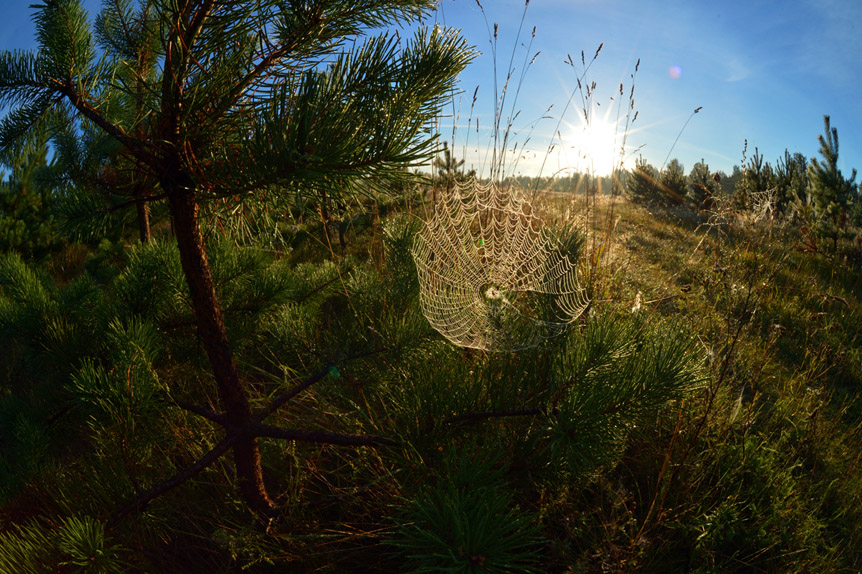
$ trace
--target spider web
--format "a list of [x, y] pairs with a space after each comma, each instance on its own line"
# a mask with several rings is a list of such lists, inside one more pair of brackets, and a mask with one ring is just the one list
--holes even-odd
[[417, 235], [412, 250], [420, 285], [420, 305], [425, 316], [433, 327], [455, 345], [491, 351], [516, 351], [536, 346], [545, 340], [562, 334], [570, 323], [582, 314], [588, 302], [578, 281], [576, 267], [532, 210], [531, 204], [492, 184], [486, 185], [473, 180], [455, 185], [438, 203], [431, 218]]

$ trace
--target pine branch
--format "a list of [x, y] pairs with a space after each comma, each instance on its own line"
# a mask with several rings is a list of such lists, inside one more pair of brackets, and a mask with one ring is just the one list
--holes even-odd
[[[191, 55], [191, 49], [202, 30], [205, 21], [211, 13], [215, 5], [214, 0], [205, 0], [194, 15], [183, 38], [184, 47]], [[192, 2], [188, 2], [189, 9], [191, 9]]]
[[250, 436], [274, 438], [343, 446], [395, 446], [399, 443], [385, 437], [353, 435], [296, 429], [288, 429], [262, 424], [251, 424], [245, 427], [233, 429], [215, 446], [193, 464], [170, 478], [143, 492], [131, 501], [113, 512], [107, 522], [109, 528], [114, 526], [125, 516], [135, 511], [143, 511], [156, 498], [183, 484], [219, 460], [239, 439]]
[[76, 110], [122, 144], [138, 159], [149, 166], [156, 172], [160, 169], [161, 161], [147, 149], [143, 143], [127, 134], [122, 127], [111, 122], [97, 109], [78, 94], [70, 78], [64, 81], [51, 79], [54, 89], [59, 93], [66, 97]]
[[266, 417], [292, 398], [322, 379], [330, 370], [332, 363], [273, 400], [266, 408], [254, 415], [248, 424], [230, 427], [225, 415], [204, 407], [183, 401], [174, 401], [179, 406], [227, 428], [227, 434], [219, 443], [193, 464], [170, 478], [143, 492], [130, 502], [114, 511], [108, 521], [108, 525], [114, 525], [125, 516], [137, 510], [144, 510], [151, 501], [186, 482], [213, 464], [240, 439], [261, 437], [344, 446], [396, 446], [397, 442], [389, 438], [373, 435], [356, 435], [300, 429], [288, 429], [260, 423]]
[[322, 444], [331, 444], [341, 446], [397, 446], [397, 442], [389, 438], [372, 435], [356, 435], [300, 429], [291, 429], [261, 424], [252, 424], [247, 427], [249, 433], [255, 437], [264, 437]]
[[240, 429], [233, 429], [215, 446], [193, 464], [170, 478], [143, 492], [130, 502], [114, 511], [107, 522], [108, 527], [114, 526], [124, 517], [133, 511], [143, 511], [151, 501], [160, 496], [181, 485], [213, 464], [232, 447], [235, 442], [244, 436]]
[[[300, 44], [299, 40], [305, 35], [309, 35], [313, 28], [309, 27], [293, 35], [289, 41], [283, 41], [279, 46], [273, 46], [269, 52], [256, 58], [258, 62], [253, 68], [237, 81], [229, 92], [222, 100], [221, 104], [217, 106], [212, 114], [208, 114], [211, 124], [219, 121], [235, 106], [247, 89], [262, 77], [268, 71], [290, 55], [293, 50]], [[320, 20], [313, 22], [316, 24]]]
[[40, 61], [34, 52], [16, 51], [2, 51], [0, 55], [0, 106], [8, 106], [19, 104], [31, 103], [37, 100], [45, 94], [45, 87], [41, 81], [41, 70]]
[[[277, 397], [270, 402], [269, 405], [254, 415], [251, 420], [255, 423], [260, 423], [268, 416], [277, 410], [287, 402], [300, 393], [318, 382], [331, 372], [337, 363], [333, 361], [328, 363], [321, 369], [303, 381]], [[373, 349], [369, 351], [348, 356], [343, 361], [354, 360], [376, 355], [391, 350], [391, 348], [383, 347]]]
[[181, 408], [190, 412], [194, 413], [220, 425], [224, 427], [229, 425], [226, 415], [205, 407], [182, 400], [174, 400], [174, 403]]
[[149, 203], [161, 200], [167, 198], [166, 194], [162, 193], [157, 195], [136, 197], [135, 198], [119, 204], [113, 205], [103, 210], [104, 212], [109, 213], [117, 211], [136, 205], [141, 202], [145, 203]]
[[302, 382], [283, 393], [274, 399], [263, 409], [252, 418], [255, 423], [259, 423], [290, 400], [322, 379], [329, 373], [334, 364], [333, 362], [325, 366]]
[[449, 417], [443, 420], [443, 424], [455, 424], [464, 422], [469, 423], [492, 418], [506, 418], [528, 416], [538, 416], [546, 413], [546, 410], [541, 408], [533, 408], [529, 409], [504, 411], [487, 411], [466, 413]]
[[[183, 484], [216, 462], [240, 439], [263, 437], [342, 446], [397, 446], [397, 442], [389, 438], [372, 435], [355, 435], [298, 429], [289, 429], [257, 423], [232, 428], [221, 441], [193, 464], [170, 478], [139, 494], [136, 498], [113, 512], [107, 522], [109, 527], [116, 525], [121, 519], [132, 512], [145, 510], [149, 503], [156, 498]], [[201, 407], [192, 406], [192, 412], [208, 410]]]
[[28, 134], [38, 128], [43, 122], [49, 109], [54, 102], [50, 95], [43, 95], [29, 104], [22, 105], [10, 111], [0, 121], [0, 150], [7, 152], [26, 138]]

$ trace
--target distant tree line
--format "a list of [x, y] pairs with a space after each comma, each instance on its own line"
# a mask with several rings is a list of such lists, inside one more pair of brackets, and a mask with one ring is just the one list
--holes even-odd
[[787, 151], [773, 164], [765, 160], [757, 147], [749, 158], [746, 144], [742, 165], [734, 167], [730, 176], [722, 172], [713, 173], [703, 160], [695, 164], [687, 178], [678, 160], [672, 160], [663, 170], [658, 170], [641, 158], [627, 181], [627, 195], [636, 203], [656, 207], [667, 207], [685, 204], [703, 210], [710, 210], [719, 194], [736, 211], [774, 222], [783, 221], [798, 224], [811, 249], [837, 251], [839, 239], [859, 236], [859, 228], [862, 224], [862, 199], [854, 168], [848, 178], [838, 168], [839, 146], [838, 134], [828, 115], [824, 117], [824, 133], [819, 136], [819, 157], [808, 159], [801, 153]]
[[658, 169], [642, 157], [637, 160], [633, 169], [604, 178], [576, 172], [562, 177], [533, 178], [521, 175], [510, 179], [522, 188], [558, 192], [581, 193], [587, 192], [614, 193], [622, 189], [632, 202], [654, 209], [664, 209], [682, 206], [706, 213], [713, 212], [719, 199], [725, 207], [760, 220], [788, 222], [798, 226], [810, 249], [835, 253], [840, 239], [862, 238], [862, 195], [856, 179], [856, 168], [848, 177], [838, 168], [839, 146], [838, 134], [828, 115], [824, 117], [824, 133], [819, 136], [819, 156], [809, 159], [801, 153], [785, 150], [784, 155], [771, 164], [757, 148], [749, 157], [747, 140], [741, 165], [734, 165], [731, 174], [720, 171], [713, 171], [705, 160], [697, 161], [687, 175], [681, 161], [674, 159]]

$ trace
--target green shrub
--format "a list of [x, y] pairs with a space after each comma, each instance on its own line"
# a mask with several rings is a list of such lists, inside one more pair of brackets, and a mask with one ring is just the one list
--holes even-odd
[[538, 572], [539, 554], [543, 543], [535, 516], [514, 504], [514, 494], [506, 485], [495, 455], [453, 447], [447, 452], [434, 484], [422, 489], [408, 502], [398, 521], [397, 535], [392, 544], [398, 548], [407, 572], [496, 573]]

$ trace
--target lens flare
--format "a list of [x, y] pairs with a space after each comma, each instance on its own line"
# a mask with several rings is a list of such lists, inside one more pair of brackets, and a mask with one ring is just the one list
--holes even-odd
[[682, 69], [680, 65], [674, 65], [669, 68], [668, 73], [671, 78], [675, 79], [679, 79], [682, 74]]

